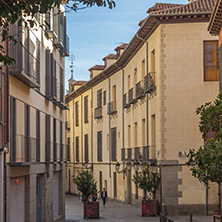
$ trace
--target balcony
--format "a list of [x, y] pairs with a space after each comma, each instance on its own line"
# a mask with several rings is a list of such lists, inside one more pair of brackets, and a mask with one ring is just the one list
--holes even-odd
[[46, 98], [55, 102], [57, 101], [57, 78], [54, 76], [50, 75], [46, 75]]
[[94, 119], [99, 119], [103, 117], [102, 112], [102, 107], [98, 107], [94, 109]]
[[142, 146], [144, 147], [127, 148], [125, 148], [121, 149], [121, 160], [124, 162], [132, 162], [136, 160], [139, 161], [144, 162], [148, 162], [152, 160], [150, 159], [149, 158], [149, 150], [154, 147], [152, 146]]
[[57, 87], [56, 94], [57, 96], [56, 97], [57, 99], [55, 103], [57, 104], [55, 105], [58, 105], [61, 109], [64, 105], [64, 88], [63, 84], [60, 83]]
[[10, 51], [9, 56], [15, 59], [15, 63], [11, 64], [9, 68], [9, 73], [27, 85], [31, 88], [39, 88], [40, 86], [40, 62], [33, 54], [29, 49], [29, 44], [31, 44], [31, 42], [29, 38], [28, 37], [25, 44], [28, 45], [25, 47], [21, 45], [22, 39], [23, 33], [22, 35], [22, 30], [16, 27], [12, 26], [10, 28], [10, 34], [13, 35], [19, 35], [18, 43], [14, 44], [13, 41], [10, 41]]
[[63, 56], [66, 57], [64, 56], [69, 56], [69, 38], [67, 34], [66, 33], [65, 38], [64, 47], [60, 49], [62, 50], [60, 51]]
[[45, 31], [49, 39], [52, 39], [57, 38], [57, 35], [54, 29], [53, 28], [52, 13], [51, 11], [50, 11], [46, 13], [45, 18], [45, 23], [46, 23], [45, 27]]
[[140, 99], [144, 97], [145, 96], [144, 89], [144, 81], [139, 81], [136, 85], [136, 99]]
[[11, 140], [10, 149], [10, 165], [30, 165], [31, 163], [35, 163], [40, 162], [40, 141], [39, 139], [23, 135], [16, 135], [15, 140], [12, 142]]
[[46, 163], [55, 163], [66, 162], [67, 160], [67, 155], [68, 145], [64, 144], [62, 144], [54, 142], [47, 142], [46, 145]]
[[155, 90], [156, 90], [155, 81], [155, 77], [156, 73], [155, 72], [151, 72], [147, 74], [144, 78], [144, 92], [146, 93], [150, 93]]
[[123, 108], [128, 108], [131, 106], [126, 102], [128, 101], [127, 98], [128, 94], [127, 93], [123, 95]]
[[136, 101], [135, 97], [134, 96], [134, 88], [131, 88], [129, 91], [128, 103], [130, 104], [134, 104]]
[[117, 112], [117, 106], [116, 101], [114, 101], [109, 103], [108, 102], [107, 111], [108, 116], [109, 115], [116, 114]]

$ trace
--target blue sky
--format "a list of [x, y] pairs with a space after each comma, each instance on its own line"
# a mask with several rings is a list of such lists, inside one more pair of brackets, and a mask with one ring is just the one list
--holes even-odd
[[[155, 4], [155, 0], [115, 0], [116, 4], [115, 8], [111, 10], [103, 7], [94, 7], [81, 10], [77, 12], [66, 13], [68, 26], [67, 30], [70, 40], [70, 55], [72, 52], [75, 56], [74, 67], [74, 78], [77, 80], [89, 80], [89, 68], [96, 64], [103, 64], [102, 58], [111, 53], [115, 53], [114, 48], [115, 48], [122, 43], [128, 43], [139, 28], [138, 22], [147, 16], [146, 12], [148, 8]], [[66, 85], [70, 75], [70, 62], [69, 58], [66, 58]], [[174, 0], [169, 1], [159, 1], [157, 2], [178, 3], [186, 4], [189, 1], [185, 0], [178, 1]]]

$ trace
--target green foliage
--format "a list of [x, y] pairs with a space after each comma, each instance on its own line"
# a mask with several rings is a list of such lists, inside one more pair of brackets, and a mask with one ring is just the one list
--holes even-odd
[[220, 94], [214, 102], [210, 102], [197, 108], [196, 113], [200, 115], [200, 119], [199, 128], [204, 139], [209, 131], [214, 131], [214, 137], [209, 140], [202, 146], [196, 151], [191, 148], [187, 156], [189, 160], [185, 163], [189, 166], [193, 176], [197, 178], [201, 182], [206, 184], [209, 182], [207, 181], [216, 182], [219, 184], [222, 182], [222, 95]]
[[136, 187], [142, 189], [144, 191], [145, 195], [148, 193], [152, 193], [152, 197], [154, 197], [157, 189], [158, 189], [159, 184], [160, 180], [160, 177], [158, 173], [151, 170], [151, 168], [146, 168], [146, 171], [143, 172], [135, 175], [133, 175], [133, 182], [135, 183]]
[[[91, 7], [95, 5], [100, 7], [102, 6], [106, 7], [107, 6], [111, 9], [115, 6], [115, 2], [108, 0], [50, 0], [19, 0], [15, 1], [7, 0], [0, 0], [0, 17], [1, 37], [2, 35], [1, 41], [2, 43], [7, 40], [12, 41], [16, 44], [16, 36], [10, 36], [9, 31], [9, 26], [12, 25], [23, 26], [26, 28], [34, 28], [36, 24], [36, 18], [38, 15], [46, 13], [48, 11], [53, 9], [57, 7], [61, 4], [66, 4], [68, 2], [67, 7], [75, 11], [82, 5], [86, 7]], [[4, 47], [0, 47], [0, 62], [2, 62], [6, 65], [9, 65], [16, 61], [6, 55], [6, 51]], [[40, 26], [47, 26], [47, 24], [44, 24]]]
[[93, 175], [90, 172], [86, 171], [81, 171], [77, 177], [73, 179], [73, 182], [77, 185], [77, 189], [83, 194], [85, 199], [88, 200], [88, 198], [96, 193], [97, 193], [97, 182], [93, 179]]

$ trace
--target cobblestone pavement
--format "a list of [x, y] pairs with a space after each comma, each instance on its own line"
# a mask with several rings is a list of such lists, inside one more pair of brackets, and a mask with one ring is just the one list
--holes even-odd
[[[159, 218], [157, 217], [142, 217], [141, 214], [141, 209], [134, 207], [118, 203], [110, 202], [107, 203], [106, 207], [103, 207], [100, 200], [100, 219], [94, 219], [89, 221], [96, 222], [94, 221], [105, 222], [107, 221], [112, 222], [141, 222], [145, 221], [150, 222], [159, 222]], [[82, 203], [78, 198], [78, 197], [70, 195], [66, 195], [66, 222], [75, 222], [88, 221], [85, 219], [83, 219], [83, 207]], [[207, 216], [193, 216], [193, 222], [210, 222], [214, 221], [212, 216], [205, 217]], [[189, 216], [185, 216], [181, 217], [169, 217], [175, 221], [173, 222], [189, 222], [190, 220]]]

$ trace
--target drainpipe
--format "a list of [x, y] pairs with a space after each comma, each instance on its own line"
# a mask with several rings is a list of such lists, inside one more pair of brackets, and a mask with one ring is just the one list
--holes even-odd
[[92, 175], [94, 172], [93, 157], [93, 90], [91, 87], [91, 157], [92, 171]]
[[[111, 180], [111, 134], [110, 136], [111, 130], [111, 117], [109, 114], [109, 176]], [[109, 104], [111, 101], [111, 95], [110, 82], [110, 78], [109, 76], [108, 81], [109, 96]]]

